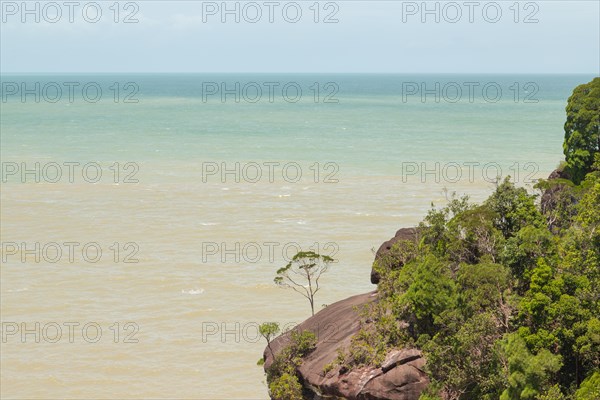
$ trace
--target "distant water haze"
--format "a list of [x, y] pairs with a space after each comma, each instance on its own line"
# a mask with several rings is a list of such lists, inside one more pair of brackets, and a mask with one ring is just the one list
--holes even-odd
[[590, 81], [591, 75], [289, 75], [256, 74], [106, 75], [3, 75], [1, 112], [2, 218], [1, 314], [3, 323], [1, 389], [2, 397], [51, 398], [124, 398], [267, 399], [262, 368], [256, 366], [265, 344], [257, 335], [257, 324], [270, 320], [292, 325], [311, 315], [308, 302], [296, 293], [276, 288], [273, 275], [299, 248], [318, 251], [339, 260], [322, 279], [322, 290], [316, 295], [318, 307], [375, 288], [368, 282], [374, 250], [400, 228], [417, 225], [433, 203], [442, 207], [454, 191], [480, 202], [493, 191], [495, 178], [511, 175], [518, 185], [533, 189], [533, 180], [546, 177], [561, 161], [566, 100], [576, 85]]

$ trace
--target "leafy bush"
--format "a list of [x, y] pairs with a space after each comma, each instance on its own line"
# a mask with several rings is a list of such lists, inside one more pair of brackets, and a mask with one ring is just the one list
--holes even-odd
[[588, 172], [592, 171], [592, 166], [594, 162], [594, 155], [600, 151], [600, 76], [588, 83], [581, 85], [575, 88], [572, 95], [568, 100], [567, 110], [567, 120], [564, 127], [565, 133], [565, 139], [563, 148], [567, 163], [567, 167], [571, 174], [575, 183], [580, 183]]
[[[538, 400], [572, 400], [578, 384], [600, 368], [600, 257], [600, 177], [593, 171], [573, 191], [578, 202], [569, 207], [571, 214], [560, 229], [553, 229], [536, 204], [536, 197], [508, 181], [503, 182], [482, 206], [471, 205], [464, 199], [454, 199], [444, 208], [431, 210], [420, 226], [421, 240], [399, 268], [381, 268], [380, 300], [365, 313], [363, 326], [340, 363], [349, 368], [367, 364], [378, 366], [391, 348], [416, 346], [422, 349], [428, 362], [426, 368], [433, 382], [423, 399], [435, 398], [469, 400], [525, 399]], [[406, 254], [406, 248], [400, 247], [395, 256]]]
[[288, 373], [284, 373], [283, 375], [277, 378], [270, 383], [269, 388], [270, 394], [272, 399], [277, 400], [303, 400], [302, 391], [302, 387], [296, 375], [293, 375]]
[[280, 350], [275, 356], [272, 363], [266, 371], [270, 394], [272, 398], [277, 400], [298, 399], [302, 400], [302, 387], [298, 377], [297, 370], [302, 362], [302, 358], [314, 351], [316, 344], [316, 335], [310, 331], [301, 331], [295, 330], [290, 333], [290, 344], [286, 347]]
[[596, 371], [584, 380], [577, 391], [575, 395], [575, 400], [596, 400], [600, 398], [600, 371]]

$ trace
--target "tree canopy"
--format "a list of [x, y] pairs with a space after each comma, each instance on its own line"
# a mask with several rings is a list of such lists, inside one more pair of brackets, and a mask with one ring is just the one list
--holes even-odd
[[565, 132], [565, 137], [563, 148], [566, 159], [568, 171], [575, 183], [581, 182], [587, 173], [591, 171], [591, 168], [594, 162], [594, 154], [599, 152], [600, 146], [600, 77], [596, 77], [591, 82], [579, 86], [574, 89], [572, 96], [568, 99], [568, 103], [566, 108], [567, 118], [564, 128]]
[[287, 265], [277, 270], [274, 282], [281, 287], [290, 288], [300, 294], [308, 300], [311, 308], [312, 315], [314, 315], [314, 299], [316, 294], [320, 289], [320, 279], [323, 273], [327, 272], [334, 259], [326, 255], [321, 255], [312, 251], [305, 252], [300, 250]]
[[[390, 348], [414, 346], [424, 351], [432, 383], [421, 399], [466, 400], [559, 400], [600, 399], [600, 153], [599, 145], [600, 77], [591, 82], [577, 87], [568, 101], [565, 133], [566, 175], [540, 183], [543, 200], [541, 205], [538, 196], [514, 185], [509, 178], [499, 184], [493, 194], [480, 205], [470, 203], [466, 197], [453, 199], [443, 208], [432, 208], [419, 227], [418, 243], [399, 242], [390, 250], [389, 259], [403, 259], [402, 264], [376, 260], [374, 266], [380, 274], [378, 308], [368, 312], [362, 328], [343, 361], [350, 368], [361, 365], [366, 360], [379, 360]], [[377, 338], [377, 344], [367, 338]]]
[[[431, 209], [418, 228], [416, 242], [399, 240], [385, 257], [376, 259], [373, 267], [380, 275], [378, 301], [364, 310], [360, 331], [354, 336], [349, 348], [340, 353], [337, 362], [344, 372], [366, 364], [379, 365], [391, 349], [413, 347], [421, 349], [427, 360], [426, 368], [432, 382], [420, 400], [600, 400], [600, 151], [599, 147], [600, 77], [591, 82], [577, 87], [569, 99], [564, 145], [568, 176], [541, 182], [537, 187], [543, 190], [541, 205], [538, 196], [514, 185], [509, 178], [498, 184], [494, 193], [481, 204], [471, 204], [467, 197], [452, 198], [445, 207]], [[318, 276], [326, 270], [329, 261], [314, 253], [300, 253], [288, 265], [277, 272], [276, 282], [290, 286], [310, 299], [318, 289]], [[300, 392], [293, 380], [284, 374], [274, 374], [280, 381], [281, 397]], [[292, 280], [296, 275], [308, 279], [308, 285], [298, 284]]]

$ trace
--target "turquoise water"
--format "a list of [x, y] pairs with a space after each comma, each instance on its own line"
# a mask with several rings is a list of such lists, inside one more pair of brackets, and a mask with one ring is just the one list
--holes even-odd
[[[547, 176], [561, 160], [566, 100], [575, 85], [589, 81], [592, 76], [332, 75], [57, 75], [49, 76], [2, 76], [1, 129], [2, 187], [0, 193], [2, 242], [32, 243], [98, 242], [106, 256], [92, 264], [76, 254], [75, 261], [39, 262], [21, 252], [2, 255], [0, 290], [2, 321], [32, 324], [98, 323], [106, 333], [98, 343], [84, 342], [78, 330], [75, 342], [19, 341], [17, 335], [2, 343], [1, 396], [9, 398], [91, 398], [267, 399], [262, 369], [255, 365], [265, 346], [255, 332], [256, 325], [269, 320], [292, 325], [311, 315], [306, 301], [297, 294], [277, 288], [272, 281], [276, 270], [287, 263], [283, 248], [294, 243], [332, 255], [339, 261], [324, 277], [316, 301], [319, 306], [374, 289], [369, 280], [373, 251], [399, 228], [417, 225], [432, 204], [445, 204], [448, 190], [468, 194], [477, 202], [491, 193], [497, 175], [518, 177], [518, 183], [532, 189], [533, 179]], [[251, 102], [216, 96], [203, 98], [203, 82], [224, 82], [230, 88], [250, 82], [298, 83], [304, 95], [293, 104], [280, 95]], [[54, 103], [50, 88], [36, 103], [34, 95], [10, 95], [12, 82], [26, 82], [28, 89], [54, 82], [97, 83], [104, 95], [95, 103], [66, 96]], [[72, 184], [65, 177], [54, 184], [46, 173], [36, 184], [31, 174], [9, 173], [14, 166], [35, 171], [34, 164], [57, 166], [67, 162], [98, 163], [104, 172], [100, 181], [84, 180], [78, 168]], [[472, 101], [466, 96], [455, 103], [452, 83], [472, 82], [501, 88], [503, 95], [496, 103], [476, 92]], [[259, 182], [207, 173], [207, 164], [230, 169], [237, 163], [264, 167]], [[442, 99], [403, 94], [403, 82], [435, 89], [435, 81], [448, 90]], [[121, 327], [132, 322], [138, 327], [135, 344], [111, 340], [116, 322]], [[139, 88], [135, 103], [123, 103], [128, 82]], [[293, 171], [283, 177], [281, 166], [293, 162], [303, 173], [297, 183]], [[261, 258], [252, 252], [230, 255], [236, 245], [262, 248]], [[123, 263], [127, 243], [135, 245], [137, 263]], [[279, 163], [271, 181], [265, 167], [267, 162]], [[337, 91], [335, 104], [322, 102], [332, 88]], [[204, 341], [206, 323], [220, 329]], [[204, 252], [206, 243], [221, 246], [221, 252]], [[116, 81], [120, 89], [117, 104], [110, 88]], [[114, 262], [114, 242], [119, 244], [121, 258]], [[519, 83], [519, 102], [509, 87]], [[277, 243], [272, 259], [266, 243]], [[319, 83], [318, 103], [311, 87]], [[473, 179], [469, 179], [468, 164], [474, 167]], [[523, 96], [530, 96], [538, 102], [523, 102]], [[136, 183], [125, 182], [131, 172]], [[115, 165], [120, 175], [114, 180]]]
[[[47, 157], [52, 158], [110, 160], [128, 158], [141, 161], [172, 160], [297, 160], [338, 162], [341, 170], [352, 175], [395, 175], [402, 161], [494, 161], [499, 162], [536, 161], [544, 171], [553, 168], [561, 157], [562, 129], [566, 100], [574, 86], [589, 80], [591, 76], [571, 75], [522, 76], [518, 75], [262, 75], [203, 75], [186, 74], [182, 75], [103, 75], [3, 76], [3, 82], [24, 82], [32, 89], [36, 81], [43, 85], [54, 81], [64, 88], [63, 82], [96, 83], [104, 90], [98, 103], [87, 103], [77, 89], [71, 103], [65, 91], [57, 103], [36, 102], [31, 94], [22, 103], [18, 92], [2, 104], [2, 155], [4, 159]], [[223, 103], [219, 94], [203, 97], [203, 87], [207, 82], [224, 83], [229, 88], [254, 82], [264, 89], [262, 97], [255, 103], [247, 103], [239, 90], [240, 103], [230, 94]], [[455, 84], [437, 104], [432, 93], [422, 103], [420, 91], [411, 96], [402, 85], [424, 83], [429, 90], [454, 82], [463, 89], [462, 98], [453, 104]], [[299, 85], [303, 92], [298, 103], [288, 103], [278, 90], [289, 82]], [[113, 83], [133, 83], [139, 91], [131, 97], [139, 103], [122, 102], [135, 89], [121, 90], [119, 103], [114, 103]], [[485, 101], [481, 88], [489, 83], [503, 90], [498, 102]], [[279, 83], [273, 102], [269, 101], [265, 82]], [[471, 102], [465, 82], [477, 83]], [[335, 88], [337, 103], [322, 102]], [[529, 92], [538, 91], [526, 103], [524, 86], [529, 83]], [[315, 102], [314, 82], [320, 87], [319, 102]], [[515, 81], [519, 85], [520, 99], [515, 101]], [[246, 98], [255, 97], [250, 86]], [[492, 86], [488, 99], [496, 96]], [[327, 82], [335, 85], [325, 89]]]

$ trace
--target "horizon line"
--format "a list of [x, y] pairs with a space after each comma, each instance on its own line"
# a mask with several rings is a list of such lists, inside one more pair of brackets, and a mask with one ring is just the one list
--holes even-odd
[[477, 74], [486, 75], [506, 75], [525, 74], [548, 75], [595, 75], [600, 76], [600, 71], [596, 72], [588, 71], [590, 72], [482, 72], [478, 71], [460, 72], [391, 72], [373, 71], [369, 72], [353, 71], [338, 72], [308, 71], [259, 71], [228, 71], [224, 72], [216, 71], [58, 71], [12, 71], [4, 72], [0, 71], [0, 75], [37, 74], [132, 74], [341, 74], [386, 75], [399, 75], [403, 74], [420, 75], [428, 75], [432, 74], [445, 75]]

